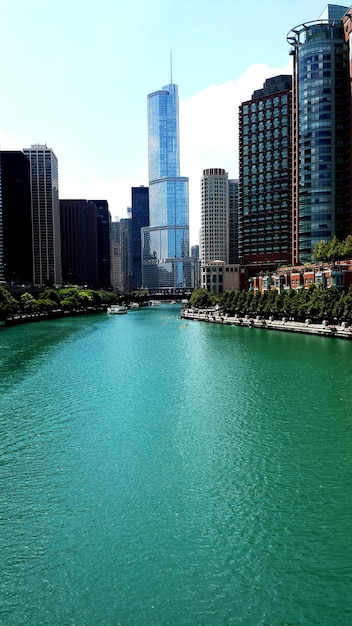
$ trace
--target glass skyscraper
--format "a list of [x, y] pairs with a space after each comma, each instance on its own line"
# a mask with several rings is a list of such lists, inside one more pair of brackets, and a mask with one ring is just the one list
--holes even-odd
[[350, 112], [351, 108], [350, 77], [350, 53], [348, 41], [348, 33], [350, 26], [350, 16], [344, 17], [349, 8], [328, 4], [320, 19], [297, 26], [288, 34], [288, 41], [291, 45], [294, 64], [293, 91], [293, 203], [292, 207], [293, 263], [310, 261], [315, 244], [322, 240], [330, 241], [335, 235], [341, 240], [349, 234], [351, 226], [350, 192], [351, 138]]
[[142, 229], [142, 285], [150, 289], [171, 288], [188, 288], [192, 286], [191, 260], [189, 256], [189, 205], [188, 178], [180, 176], [179, 121], [178, 89], [176, 84], [168, 84], [161, 89], [148, 95], [148, 152], [149, 174], [149, 207], [150, 217], [149, 226]]

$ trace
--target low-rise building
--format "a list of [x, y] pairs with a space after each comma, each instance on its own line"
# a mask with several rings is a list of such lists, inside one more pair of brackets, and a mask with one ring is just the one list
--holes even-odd
[[240, 290], [240, 264], [228, 264], [220, 260], [215, 260], [203, 264], [201, 268], [201, 287], [212, 293], [221, 294], [228, 290]]
[[274, 289], [278, 291], [290, 289], [308, 289], [311, 285], [328, 287], [335, 287], [342, 292], [347, 292], [352, 283], [352, 259], [350, 260], [333, 262], [333, 263], [312, 264], [292, 267], [286, 267], [280, 268], [275, 271], [260, 272], [255, 276], [250, 277], [248, 281], [248, 290], [255, 292], [261, 292]]

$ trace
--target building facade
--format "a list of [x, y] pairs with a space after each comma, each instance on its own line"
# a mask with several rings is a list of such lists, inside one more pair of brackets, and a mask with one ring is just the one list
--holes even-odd
[[228, 263], [229, 257], [229, 190], [228, 175], [223, 168], [211, 168], [203, 171], [201, 182], [201, 238], [200, 242], [201, 254], [201, 266], [214, 260]]
[[61, 257], [60, 214], [58, 177], [58, 161], [53, 151], [45, 145], [36, 144], [23, 151], [30, 164], [31, 206], [33, 258], [33, 285], [38, 286], [62, 285]]
[[0, 151], [0, 280], [10, 284], [20, 284], [33, 285], [33, 259], [32, 236], [30, 173], [30, 166], [27, 157], [20, 151]]
[[209, 292], [219, 295], [223, 294], [226, 290], [240, 290], [241, 286], [240, 281], [240, 266], [237, 264], [228, 264], [223, 261], [213, 261], [211, 262], [207, 262], [201, 266], [201, 287]]
[[97, 221], [97, 236], [98, 258], [98, 277], [99, 287], [105, 289], [110, 289], [112, 280], [111, 271], [111, 242], [112, 238], [111, 231], [111, 217], [107, 200], [92, 200], [96, 207]]
[[61, 245], [62, 259], [62, 279], [64, 284], [76, 284], [81, 286], [86, 285], [90, 288], [95, 289], [99, 287], [98, 272], [97, 224], [97, 211], [96, 206], [92, 201], [67, 199], [69, 200], [60, 200]]
[[179, 105], [177, 84], [168, 84], [160, 90], [148, 95], [148, 156], [149, 178], [149, 226], [142, 228], [142, 285], [151, 289], [166, 288], [172, 289], [190, 287], [192, 261], [189, 256], [189, 203], [188, 178], [180, 176], [179, 131]]
[[132, 199], [132, 221], [131, 225], [132, 233], [132, 289], [135, 290], [139, 289], [142, 285], [142, 262], [141, 239], [141, 231], [143, 227], [149, 226], [149, 187], [140, 186], [138, 187], [133, 187], [131, 191]]
[[229, 250], [228, 255], [230, 264], [235, 264], [239, 263], [238, 236], [238, 179], [229, 179], [229, 195], [228, 228], [228, 240]]
[[239, 219], [238, 242], [240, 263], [246, 264], [274, 262], [279, 263], [291, 263], [291, 182], [292, 178], [291, 165], [291, 93], [292, 78], [288, 75], [280, 75], [266, 80], [263, 87], [254, 92], [250, 101], [243, 102], [239, 109], [239, 192], [238, 203]]
[[315, 244], [322, 240], [330, 240], [335, 236], [342, 241], [351, 231], [351, 99], [350, 76], [350, 48], [348, 40], [351, 18], [345, 15], [348, 11], [348, 7], [328, 5], [318, 20], [295, 27], [288, 35], [293, 61], [293, 161], [292, 228], [293, 264], [310, 261]]
[[297, 266], [284, 268], [280, 268], [275, 271], [267, 271], [251, 277], [248, 282], [250, 291], [259, 292], [274, 290], [280, 292], [284, 290], [289, 290], [308, 289], [312, 286], [329, 288], [333, 287], [337, 289], [341, 292], [347, 292], [352, 284], [352, 260], [344, 261], [306, 264], [302, 266]]

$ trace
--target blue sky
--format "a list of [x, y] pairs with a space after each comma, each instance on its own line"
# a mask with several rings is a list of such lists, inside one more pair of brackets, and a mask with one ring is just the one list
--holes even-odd
[[291, 61], [286, 35], [290, 29], [303, 22], [317, 19], [327, 4], [318, 0], [250, 0], [116, 0], [1, 0], [0, 38], [2, 47], [0, 66], [2, 93], [0, 100], [0, 149], [21, 149], [35, 143], [45, 143], [53, 149], [59, 161], [60, 198], [107, 198], [113, 218], [126, 216], [126, 208], [131, 204], [131, 185], [147, 184], [147, 94], [170, 82], [170, 50], [173, 58], [173, 81], [179, 85], [180, 109], [181, 174], [190, 178], [190, 212], [191, 244], [198, 243], [200, 179], [203, 168], [224, 167], [231, 178], [237, 177], [237, 120], [239, 103], [251, 98], [253, 90], [261, 87], [265, 79], [280, 73], [291, 73]]

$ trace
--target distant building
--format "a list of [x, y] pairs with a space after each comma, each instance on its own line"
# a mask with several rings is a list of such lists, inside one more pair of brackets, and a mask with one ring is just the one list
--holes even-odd
[[201, 239], [200, 244], [201, 262], [202, 266], [207, 263], [214, 260], [228, 263], [229, 257], [229, 196], [228, 175], [223, 168], [211, 168], [203, 171], [201, 182]]
[[132, 187], [132, 221], [131, 225], [132, 229], [132, 289], [135, 290], [139, 289], [142, 285], [142, 252], [141, 247], [142, 243], [141, 238], [141, 229], [144, 227], [149, 226], [149, 187], [140, 186], [138, 187]]
[[189, 205], [188, 178], [180, 176], [179, 129], [179, 106], [177, 85], [171, 83], [160, 90], [148, 95], [148, 154], [149, 176], [149, 209], [150, 215], [149, 226], [142, 228], [142, 285], [154, 290], [187, 288], [191, 286], [192, 274], [192, 261], [189, 255]]
[[238, 237], [238, 179], [229, 179], [228, 183], [229, 195], [228, 225], [228, 245], [229, 249], [228, 254], [230, 264], [239, 264]]
[[97, 224], [97, 211], [96, 206], [92, 201], [67, 199], [69, 200], [60, 200], [61, 239], [62, 261], [62, 277], [63, 283], [68, 284], [86, 285], [95, 289], [99, 287], [98, 272]]
[[119, 293], [124, 293], [124, 279], [122, 271], [121, 263], [120, 240], [120, 221], [116, 218], [111, 224], [111, 282], [113, 291]]
[[199, 249], [199, 245], [195, 245], [191, 247], [191, 258], [194, 259], [194, 264], [192, 265], [194, 274], [193, 280], [193, 284], [194, 288], [199, 288], [200, 286], [200, 267]]
[[26, 284], [33, 285], [33, 258], [31, 204], [30, 165], [27, 157], [20, 151], [0, 151], [0, 280], [7, 283]]
[[240, 283], [240, 266], [237, 264], [228, 264], [223, 261], [213, 261], [202, 264], [201, 269], [201, 287], [212, 293], [219, 295], [228, 290], [238, 290], [241, 288]]
[[123, 293], [131, 293], [132, 290], [133, 274], [132, 240], [132, 218], [124, 218], [120, 220], [120, 247], [121, 267], [121, 271], [123, 278]]
[[97, 237], [98, 259], [98, 278], [99, 286], [104, 289], [111, 289], [111, 216], [110, 214], [107, 200], [92, 200], [96, 206], [97, 214]]
[[352, 232], [351, 183], [351, 43], [350, 39], [352, 10], [347, 7], [328, 4], [318, 20], [307, 22], [295, 27], [287, 36], [293, 60], [293, 184], [292, 223], [293, 263], [310, 262], [315, 244], [322, 240], [330, 240], [336, 235], [340, 241]]
[[44, 286], [61, 285], [62, 281], [61, 260], [60, 215], [58, 180], [58, 161], [53, 151], [45, 145], [36, 144], [23, 151], [30, 164], [31, 201], [33, 248], [33, 285], [38, 286]]
[[291, 90], [292, 78], [288, 75], [281, 75], [266, 80], [263, 87], [254, 92], [250, 101], [243, 102], [239, 109], [239, 195], [238, 199], [239, 225], [239, 248], [238, 253], [241, 264], [266, 263], [274, 262], [287, 264], [291, 262], [291, 183], [292, 179], [291, 164]]

